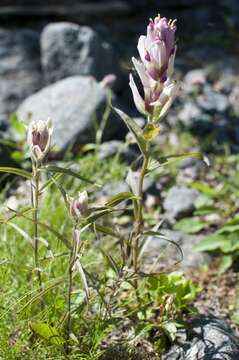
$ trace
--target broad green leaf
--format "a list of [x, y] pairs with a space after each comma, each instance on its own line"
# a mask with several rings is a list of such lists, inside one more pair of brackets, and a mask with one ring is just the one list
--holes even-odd
[[194, 246], [194, 250], [201, 252], [206, 251], [212, 251], [220, 248], [225, 241], [226, 241], [225, 236], [218, 234], [215, 234], [207, 236]]
[[201, 193], [196, 199], [194, 205], [196, 209], [202, 209], [202, 208], [204, 209], [212, 206], [213, 204], [213, 199], [211, 197], [204, 193]]
[[162, 325], [163, 330], [164, 330], [169, 338], [172, 342], [175, 340], [177, 332], [177, 323], [176, 323], [172, 321], [167, 321], [169, 322], [164, 322]]
[[102, 186], [98, 184], [98, 185], [93, 182], [95, 181], [92, 181], [82, 176], [74, 171], [71, 170], [67, 168], [64, 168], [52, 165], [48, 165], [40, 169], [43, 170], [44, 172], [44, 170], [49, 172], [60, 173], [71, 176], [88, 183], [93, 184], [97, 186]]
[[231, 255], [226, 255], [222, 257], [220, 262], [218, 272], [219, 270], [219, 274], [222, 274], [223, 273], [231, 267], [233, 262], [233, 256]]
[[31, 329], [38, 335], [51, 343], [51, 344], [60, 346], [64, 344], [64, 340], [60, 335], [57, 329], [45, 323], [32, 322], [30, 325]]
[[220, 195], [220, 191], [216, 189], [215, 188], [210, 186], [205, 183], [199, 182], [193, 182], [189, 185], [193, 188], [200, 191], [201, 192], [206, 194], [211, 197], [218, 197]]
[[200, 218], [196, 218], [185, 218], [177, 222], [174, 227], [177, 230], [183, 231], [184, 232], [190, 234], [198, 233], [199, 231], [208, 227], [208, 223], [204, 221], [203, 222]]
[[112, 207], [117, 205], [122, 202], [126, 200], [133, 199], [137, 198], [136, 197], [132, 192], [122, 192], [118, 194], [109, 199], [105, 205], [109, 207]]
[[157, 126], [151, 123], [149, 124], [147, 124], [143, 130], [143, 136], [146, 141], [151, 141], [159, 134], [160, 128]]
[[18, 175], [25, 178], [30, 179], [32, 178], [32, 174], [31, 173], [19, 168], [7, 167], [0, 167], [0, 172], [8, 173]]
[[120, 117], [124, 122], [131, 132], [132, 132], [136, 139], [138, 145], [142, 153], [145, 154], [146, 152], [146, 142], [144, 138], [142, 129], [137, 125], [137, 123], [126, 114], [122, 111], [114, 107], [113, 108]]
[[230, 224], [232, 225], [228, 224], [229, 225], [225, 224], [221, 229], [219, 229], [217, 233], [219, 234], [230, 233], [238, 232], [239, 230], [239, 224], [234, 224], [236, 225]]

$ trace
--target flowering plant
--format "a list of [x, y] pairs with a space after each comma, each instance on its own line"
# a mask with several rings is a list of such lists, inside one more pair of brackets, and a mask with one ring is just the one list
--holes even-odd
[[[46, 298], [45, 293], [53, 289], [54, 285], [45, 285], [43, 276], [44, 270], [43, 261], [38, 257], [39, 233], [39, 226], [54, 234], [68, 250], [58, 256], [67, 256], [66, 274], [55, 282], [56, 287], [63, 284], [65, 298], [63, 308], [64, 313], [57, 321], [57, 327], [44, 323], [31, 322], [31, 328], [35, 333], [56, 345], [63, 345], [63, 351], [68, 354], [77, 343], [79, 348], [86, 331], [90, 327], [88, 314], [91, 310], [91, 317], [100, 318], [100, 327], [108, 326], [121, 316], [122, 321], [127, 318], [139, 327], [143, 323], [148, 332], [155, 329], [161, 343], [162, 332], [167, 333], [170, 340], [174, 339], [178, 324], [176, 317], [180, 312], [183, 298], [183, 311], [187, 308], [188, 302], [192, 300], [198, 291], [193, 286], [182, 278], [181, 274], [158, 274], [153, 269], [147, 274], [142, 266], [145, 239], [149, 237], [158, 237], [166, 241], [174, 243], [159, 232], [159, 225], [151, 229], [144, 218], [144, 183], [146, 176], [159, 167], [166, 166], [170, 161], [188, 157], [203, 157], [199, 154], [178, 154], [156, 158], [152, 149], [152, 140], [160, 133], [159, 120], [166, 115], [179, 90], [179, 84], [173, 78], [174, 62], [176, 51], [175, 35], [176, 29], [175, 22], [159, 16], [150, 20], [147, 29], [147, 34], [139, 37], [138, 46], [140, 60], [132, 59], [136, 71], [141, 81], [143, 94], [136, 84], [132, 73], [129, 82], [136, 108], [148, 119], [143, 129], [126, 114], [117, 108], [113, 108], [127, 126], [140, 151], [140, 156], [130, 167], [127, 178], [131, 191], [121, 192], [108, 199], [100, 207], [89, 206], [91, 190], [78, 192], [78, 196], [69, 196], [63, 188], [66, 174], [92, 186], [98, 185], [67, 167], [63, 168], [46, 162], [50, 150], [53, 128], [49, 120], [34, 122], [29, 125], [27, 140], [32, 161], [32, 172], [14, 168], [0, 168], [1, 171], [17, 174], [31, 180], [32, 218], [28, 218], [33, 225], [34, 270], [37, 275], [38, 289], [33, 301], [41, 299], [41, 314], [46, 317], [49, 312], [44, 307]], [[60, 234], [53, 226], [44, 224], [39, 221], [39, 198], [51, 184], [56, 185], [64, 200], [71, 228], [71, 234]], [[100, 234], [115, 240], [114, 246], [117, 250], [117, 260], [109, 252], [99, 248], [109, 267], [102, 276], [103, 280], [95, 273], [91, 274], [89, 267], [83, 267], [81, 259], [84, 255], [85, 246], [82, 234], [89, 230], [99, 244]], [[108, 225], [109, 215], [125, 210], [133, 215], [129, 232], [121, 231], [114, 225]], [[82, 288], [81, 294], [72, 307], [76, 273], [80, 276]], [[83, 335], [74, 336], [74, 321], [76, 317], [79, 321]], [[100, 83], [104, 87], [109, 86], [115, 79], [111, 74]], [[40, 184], [44, 171], [48, 178], [45, 184]], [[181, 287], [177, 294], [174, 287], [175, 280]], [[119, 208], [126, 201], [131, 203], [131, 207]], [[156, 312], [148, 307], [155, 303]], [[62, 337], [57, 329], [62, 326]], [[91, 295], [94, 300], [91, 308]], [[86, 319], [80, 319], [86, 313]], [[26, 216], [24, 212], [18, 216]], [[11, 218], [3, 221], [9, 222]]]

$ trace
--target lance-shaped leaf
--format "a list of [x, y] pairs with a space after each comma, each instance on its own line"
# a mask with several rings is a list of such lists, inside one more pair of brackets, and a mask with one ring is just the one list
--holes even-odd
[[76, 172], [71, 170], [67, 168], [64, 168], [52, 165], [48, 165], [40, 169], [43, 171], [51, 172], [56, 173], [60, 173], [74, 177], [87, 183], [92, 184], [98, 186], [102, 186], [98, 184], [93, 183], [95, 182], [93, 181], [92, 181], [82, 176]]
[[25, 178], [30, 179], [32, 178], [32, 174], [31, 173], [19, 168], [9, 167], [0, 167], [0, 172], [8, 173], [11, 174], [18, 175]]
[[87, 218], [86, 217], [86, 222], [87, 224], [92, 223], [93, 223], [98, 219], [103, 216], [112, 212], [114, 210], [106, 209], [104, 210], [102, 210], [97, 213], [95, 213]]
[[50, 343], [55, 345], [59, 345], [59, 346], [64, 344], [64, 340], [60, 335], [57, 329], [52, 326], [48, 325], [47, 323], [33, 322], [30, 325], [31, 329], [38, 335], [46, 340]]
[[144, 236], [148, 236], [157, 237], [170, 243], [174, 245], [179, 251], [181, 257], [180, 261], [184, 260], [183, 259], [183, 253], [181, 247], [177, 244], [178, 243], [170, 239], [163, 234], [157, 231], [149, 230], [143, 233]]
[[133, 199], [131, 200], [138, 198], [131, 192], [122, 192], [110, 198], [105, 205], [109, 207], [113, 207], [126, 200]]
[[121, 118], [124, 122], [130, 131], [132, 132], [136, 139], [138, 145], [142, 153], [146, 154], [146, 141], [143, 135], [143, 131], [142, 130], [133, 119], [132, 119], [126, 114], [122, 111], [118, 109], [113, 107], [113, 108], [116, 112]]
[[209, 160], [203, 154], [197, 153], [186, 153], [184, 154], [175, 154], [161, 157], [152, 162], [150, 169], [151, 171], [159, 167], [167, 166], [167, 165], [189, 158], [195, 158], [200, 159], [206, 163], [209, 167]]
[[96, 230], [106, 235], [109, 235], [118, 239], [122, 238], [121, 237], [121, 235], [117, 232], [113, 231], [111, 228], [104, 226], [100, 224], [95, 223], [94, 225]]
[[113, 258], [110, 254], [106, 252], [101, 248], [100, 250], [102, 253], [104, 257], [109, 265], [114, 271], [115, 273], [119, 273], [119, 269], [117, 264]]
[[[38, 225], [43, 228], [47, 230], [57, 237], [60, 241], [64, 243], [64, 244], [67, 248], [71, 249], [71, 245], [67, 239], [64, 235], [62, 235], [51, 226], [47, 224], [43, 223], [39, 221], [38, 220]], [[34, 219], [25, 215], [24, 214], [24, 213], [19, 212], [12, 209], [11, 210], [16, 214], [14, 215], [19, 216], [31, 222], [35, 223]], [[7, 222], [8, 221], [4, 222], [7, 223]]]
[[79, 260], [79, 258], [75, 263], [75, 269], [79, 272], [82, 282], [86, 296], [88, 302], [89, 300], [89, 290], [87, 281], [84, 270]]

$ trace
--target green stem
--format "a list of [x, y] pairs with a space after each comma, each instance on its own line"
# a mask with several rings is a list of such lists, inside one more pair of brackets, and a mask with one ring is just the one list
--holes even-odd
[[69, 261], [68, 280], [68, 289], [67, 300], [67, 304], [68, 314], [67, 319], [66, 338], [66, 352], [69, 353], [69, 343], [71, 328], [71, 302], [72, 288], [73, 280], [72, 263], [72, 259], [73, 251], [71, 251], [70, 254]]
[[41, 273], [39, 269], [38, 252], [38, 247], [39, 243], [38, 238], [39, 238], [38, 233], [38, 223], [39, 203], [39, 175], [37, 163], [36, 165], [33, 169], [33, 183], [32, 187], [33, 189], [33, 193], [34, 219], [34, 260], [37, 276], [38, 281], [40, 290], [41, 290], [42, 284], [41, 277]]
[[135, 225], [133, 241], [133, 265], [135, 273], [137, 273], [138, 269], [138, 264], [139, 244], [139, 236], [142, 230], [143, 226], [143, 188], [145, 176], [147, 174], [147, 170], [149, 161], [148, 150], [144, 155], [142, 168], [141, 169], [138, 187], [138, 196], [139, 196], [137, 212], [135, 221]]
[[70, 348], [69, 343], [71, 328], [72, 324], [71, 311], [71, 306], [72, 302], [71, 299], [72, 295], [73, 279], [73, 268], [76, 256], [76, 250], [77, 252], [76, 246], [75, 231], [77, 226], [75, 223], [73, 231], [73, 242], [70, 253], [69, 257], [68, 274], [68, 283], [67, 302], [67, 315], [66, 334], [66, 350], [65, 348], [67, 355], [70, 351]]

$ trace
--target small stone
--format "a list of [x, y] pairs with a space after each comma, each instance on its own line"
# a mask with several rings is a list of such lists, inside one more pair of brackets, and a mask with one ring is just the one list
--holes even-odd
[[191, 127], [194, 121], [196, 121], [200, 119], [202, 115], [202, 111], [201, 110], [195, 103], [191, 102], [186, 102], [183, 107], [181, 111], [178, 114], [178, 118], [182, 124], [186, 127]]
[[198, 97], [197, 100], [198, 105], [205, 111], [212, 114], [216, 112], [222, 113], [226, 111], [229, 107], [230, 106], [229, 101], [227, 96], [220, 93], [214, 92], [210, 87], [206, 87], [203, 94]]
[[184, 160], [183, 160], [180, 165], [180, 168], [181, 170], [178, 176], [178, 180], [183, 181], [183, 180], [187, 181], [189, 180], [194, 181], [200, 178], [201, 175], [205, 173], [205, 172], [208, 167], [205, 163], [205, 162], [199, 159], [195, 158], [189, 158]]
[[191, 93], [196, 89], [199, 87], [201, 87], [206, 83], [207, 79], [207, 75], [205, 70], [203, 69], [193, 69], [186, 74], [183, 80], [183, 88], [184, 88], [186, 92]]
[[165, 199], [163, 203], [163, 207], [170, 217], [177, 219], [184, 217], [184, 216], [191, 215], [194, 209], [194, 205], [195, 201], [199, 195], [199, 193], [197, 190], [184, 187], [173, 186], [168, 192]]
[[130, 163], [136, 159], [139, 154], [138, 153], [138, 152], [130, 147], [126, 147], [124, 142], [116, 140], [111, 140], [113, 141], [104, 142], [100, 145], [99, 152], [99, 159], [102, 160], [116, 155], [117, 153], [124, 160], [128, 163]]

